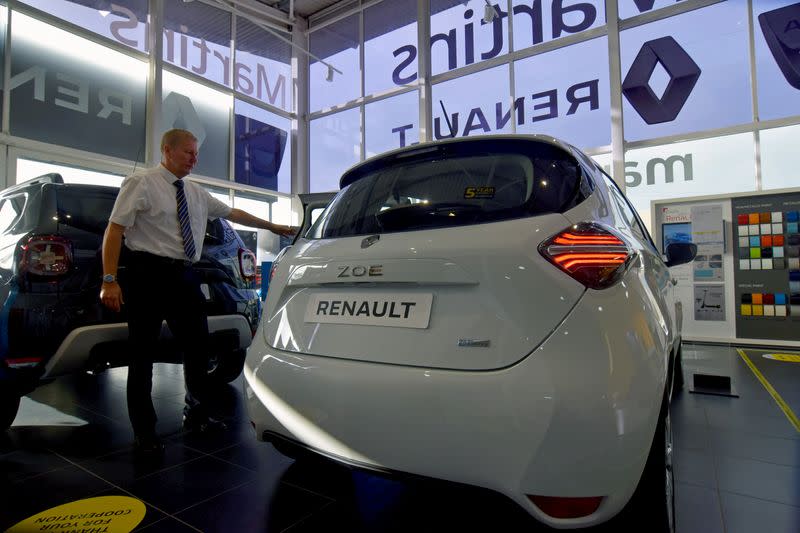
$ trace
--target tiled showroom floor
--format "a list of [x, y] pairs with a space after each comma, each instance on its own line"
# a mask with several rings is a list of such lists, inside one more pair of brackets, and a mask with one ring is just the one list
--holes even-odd
[[[100, 375], [65, 378], [44, 386], [25, 398], [14, 425], [0, 441], [0, 532], [27, 517], [61, 504], [93, 496], [126, 495], [145, 501], [148, 510], [137, 530], [170, 532], [454, 531], [537, 531], [525, 514], [502, 498], [484, 491], [435, 482], [410, 484], [305, 461], [292, 462], [267, 444], [255, 441], [243, 409], [240, 380], [222, 391], [231, 427], [225, 434], [214, 437], [184, 434], [180, 420], [183, 390], [181, 370], [178, 365], [157, 365], [154, 394], [157, 398], [159, 430], [168, 443], [163, 463], [141, 464], [132, 457], [124, 388], [126, 369], [115, 369]], [[672, 412], [676, 443], [675, 464], [678, 533], [796, 533], [800, 531], [800, 436], [734, 347], [685, 345], [684, 356], [687, 386], [675, 401]], [[746, 356], [796, 413], [800, 413], [800, 364], [765, 359], [762, 350], [745, 349]], [[736, 398], [688, 393], [693, 372], [731, 375]]]

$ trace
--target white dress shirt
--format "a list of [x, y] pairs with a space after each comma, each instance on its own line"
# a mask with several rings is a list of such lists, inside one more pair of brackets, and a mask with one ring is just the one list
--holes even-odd
[[[134, 251], [142, 251], [161, 256], [178, 259], [186, 259], [183, 241], [177, 216], [176, 187], [173, 183], [179, 179], [163, 166], [159, 165], [155, 168], [144, 170], [127, 177], [123, 181], [109, 220], [126, 228], [125, 233], [125, 246]], [[196, 261], [200, 258], [208, 219], [229, 216], [231, 208], [211, 195], [199, 185], [184, 179], [184, 189], [189, 211], [191, 228], [196, 250], [195, 257], [189, 259]]]

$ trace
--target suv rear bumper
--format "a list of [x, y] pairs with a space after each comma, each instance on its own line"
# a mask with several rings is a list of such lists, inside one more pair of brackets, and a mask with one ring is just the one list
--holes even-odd
[[[90, 359], [92, 348], [100, 344], [126, 341], [128, 337], [128, 326], [126, 322], [81, 327], [72, 330], [62, 342], [57, 350], [47, 363], [43, 377], [45, 379], [80, 371], [85, 369]], [[249, 322], [243, 315], [230, 315], [208, 316], [209, 335], [213, 335], [235, 331], [238, 337], [238, 349], [245, 349], [251, 344], [252, 334]], [[161, 339], [167, 339], [172, 337], [165, 321], [162, 325]]]
[[[668, 345], [665, 333], [649, 320], [655, 313], [642, 311], [642, 305], [618, 305], [628, 290], [636, 301], [633, 286], [588, 292], [566, 320], [533, 353], [515, 365], [490, 371], [448, 370], [364, 362], [286, 352], [265, 345], [259, 334], [248, 352], [244, 370], [247, 408], [259, 439], [273, 439], [276, 435], [302, 444], [309, 449], [340, 462], [374, 470], [402, 472], [488, 488], [508, 496], [543, 523], [556, 528], [587, 527], [607, 521], [625, 507], [638, 483], [653, 439], [665, 388]], [[603, 496], [603, 502], [592, 515], [565, 520], [545, 515], [526, 495], [577, 497]], [[608, 328], [608, 320], [634, 324], [631, 328]]]

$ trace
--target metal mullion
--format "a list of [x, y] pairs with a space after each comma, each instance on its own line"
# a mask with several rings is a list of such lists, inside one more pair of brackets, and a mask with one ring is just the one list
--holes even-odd
[[800, 124], [800, 115], [796, 115], [794, 116], [781, 118], [777, 119], [773, 119], [768, 121], [761, 121], [755, 126], [761, 131], [781, 127], [787, 126], [791, 126]]
[[360, 106], [360, 146], [359, 161], [365, 160], [366, 148], [365, 150], [366, 136], [365, 125], [366, 105], [364, 104], [365, 88], [365, 22], [363, 5], [359, 12], [359, 66], [360, 94], [362, 102]]
[[606, 35], [607, 31], [605, 27], [599, 27], [565, 37], [539, 44], [517, 51], [469, 65], [438, 74], [432, 76], [431, 83], [436, 84], [472, 74], [498, 66], [542, 54], [601, 37]]
[[605, 6], [608, 40], [609, 80], [612, 160], [612, 178], [624, 193], [626, 188], [625, 179], [625, 156], [626, 146], [624, 134], [623, 106], [621, 88], [622, 83], [620, 33], [619, 29], [618, 6], [617, 0], [606, 0]]
[[418, 85], [403, 85], [395, 89], [377, 94], [367, 96], [363, 98], [359, 98], [345, 104], [340, 105], [313, 112], [308, 114], [309, 120], [313, 120], [338, 113], [339, 112], [356, 108], [362, 105], [366, 105], [390, 98], [396, 96], [418, 90]]
[[297, 79], [296, 99], [293, 105], [295, 116], [292, 122], [292, 132], [291, 137], [293, 142], [291, 156], [291, 191], [295, 193], [307, 193], [310, 189], [310, 120], [308, 112], [310, 98], [309, 65], [308, 56], [298, 52], [298, 48], [309, 49], [309, 40], [301, 25], [305, 23], [301, 19], [293, 28], [291, 40], [297, 44], [291, 48], [292, 60], [292, 76]]
[[296, 113], [292, 112], [273, 106], [254, 97], [243, 93], [233, 92], [235, 99], [251, 104], [264, 110], [282, 117], [291, 120], [296, 118]]
[[145, 165], [154, 166], [160, 158], [160, 141], [159, 136], [161, 132], [163, 64], [163, 0], [149, 0], [148, 7], [150, 22], [147, 33], [149, 56], [149, 68], [147, 84], [145, 133]]
[[181, 67], [174, 65], [168, 62], [162, 62], [162, 69], [176, 75], [187, 79], [205, 87], [221, 92], [225, 92], [232, 96], [234, 93], [233, 89], [220, 83], [205, 78], [189, 70], [182, 69]]
[[[514, 104], [516, 100], [515, 73], [515, 62], [511, 61], [508, 68], [509, 78], [509, 97], [510, 95], [509, 109], [512, 114], [514, 113]], [[507, 0], [507, 6], [508, 38], [509, 46], [508, 44], [509, 55], [513, 55], [515, 51], [513, 41], [513, 0]], [[512, 133], [517, 133], [517, 120], [511, 120]]]
[[253, 186], [205, 176], [197, 176], [193, 174], [189, 178], [194, 182], [205, 184], [221, 188], [229, 189], [233, 195], [236, 192], [243, 192], [257, 194], [261, 196], [288, 198], [291, 196], [282, 193]]
[[238, 14], [231, 13], [230, 18], [231, 24], [230, 33], [229, 48], [231, 84], [231, 89], [233, 93], [233, 97], [229, 111], [229, 181], [236, 182], [235, 171], [235, 153], [236, 147], [235, 140], [236, 136], [235, 125], [236, 80], [236, 55], [237, 23]]
[[429, 142], [432, 138], [432, 94], [431, 71], [430, 24], [430, 0], [417, 0], [417, 69], [418, 75], [417, 79], [418, 87], [418, 142]]
[[135, 58], [144, 61], [148, 60], [149, 54], [127, 46], [115, 40], [93, 32], [71, 22], [36, 9], [26, 4], [22, 4], [16, 0], [7, 0], [9, 11], [13, 10], [60, 29], [67, 31], [92, 42], [115, 51]]
[[[679, 142], [686, 142], [745, 133], [751, 133], [760, 128], [765, 129], [765, 122], [759, 125], [749, 122], [740, 125], [701, 131], [690, 134], [678, 134], [656, 138], [637, 141], [630, 141], [626, 142], [626, 149], [636, 149], [657, 146]], [[770, 127], [778, 127], [786, 125], [792, 125], [800, 123], [799, 116], [792, 120], [780, 119]]]
[[11, 65], [11, 42], [12, 10], [7, 8], [7, 19], [4, 54], [3, 85], [4, 89], [2, 97], [2, 132], [6, 134], [10, 133], [10, 93]]
[[359, 107], [363, 102], [363, 98], [359, 98], [345, 104], [335, 106], [314, 112], [309, 114], [309, 120], [312, 120], [337, 113], [343, 111], [354, 109]]
[[607, 35], [607, 25], [594, 28], [534, 45], [512, 53], [507, 54], [511, 61], [516, 61], [562, 48], [601, 37]]
[[[753, 11], [753, 0], [747, 0], [748, 20], [748, 32], [750, 79], [751, 86], [752, 118], [754, 123], [758, 124], [760, 115], [758, 102], [757, 79], [757, 69], [755, 53], [755, 33]], [[760, 133], [757, 128], [753, 133], [754, 149], [754, 160], [755, 172], [756, 190], [760, 191], [763, 187], [763, 180], [761, 172], [761, 158]]]
[[67, 163], [74, 165], [97, 165], [115, 168], [114, 172], [121, 172], [132, 167], [133, 160], [127, 160], [112, 156], [82, 150], [61, 145], [52, 144], [41, 141], [0, 133], [0, 144], [6, 145], [10, 148], [16, 148], [25, 151], [42, 153], [54, 157], [68, 160]]
[[[641, 14], [619, 21], [619, 29], [622, 31], [653, 22], [707, 7], [727, 0], [697, 0], [695, 3], [690, 0], [685, 0], [670, 6]], [[614, 14], [617, 18], [619, 13], [615, 10]]]

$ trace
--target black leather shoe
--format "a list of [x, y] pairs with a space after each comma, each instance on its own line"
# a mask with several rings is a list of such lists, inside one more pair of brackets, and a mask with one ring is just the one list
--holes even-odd
[[183, 425], [185, 429], [191, 432], [204, 433], [213, 433], [225, 431], [227, 429], [227, 425], [221, 420], [210, 417], [197, 418], [184, 415], [183, 420]]
[[134, 454], [142, 456], [158, 456], [164, 453], [165, 446], [157, 436], [141, 437], [137, 436], [134, 441]]

